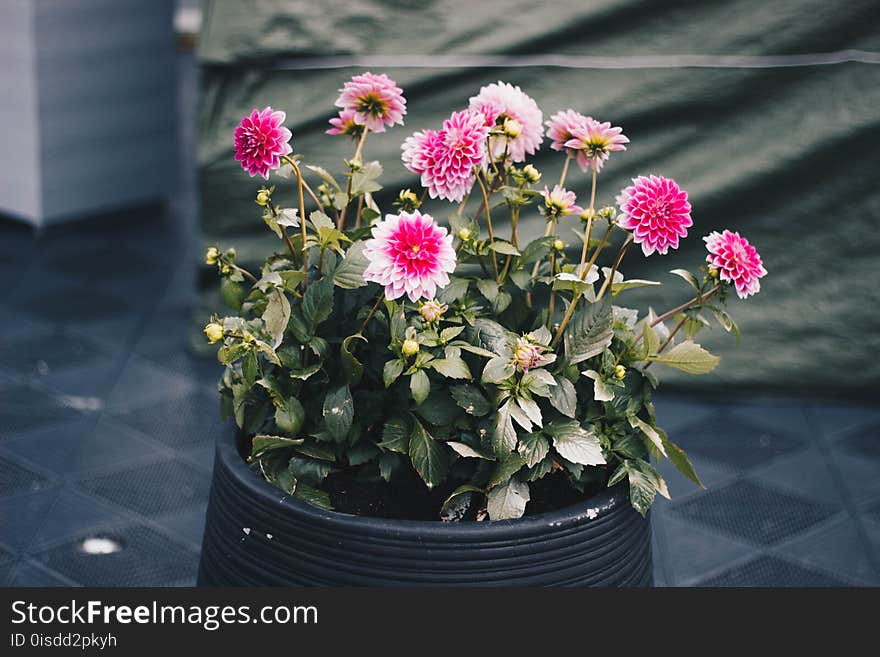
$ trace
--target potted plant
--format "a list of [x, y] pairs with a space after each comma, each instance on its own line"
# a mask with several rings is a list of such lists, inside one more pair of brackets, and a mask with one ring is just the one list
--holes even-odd
[[[401, 145], [404, 166], [421, 177], [422, 193], [404, 189], [384, 217], [374, 199], [383, 166], [364, 157], [367, 137], [403, 121], [406, 109], [402, 92], [387, 76], [364, 73], [343, 85], [329, 133], [353, 137], [355, 150], [341, 179], [293, 154], [283, 112], [254, 109], [234, 132], [235, 156], [246, 171], [296, 185], [296, 207], [282, 207], [274, 185], [261, 188], [255, 197], [264, 221], [284, 246], [253, 274], [236, 263], [234, 249], [209, 248], [207, 262], [218, 267], [224, 299], [238, 314], [212, 318], [205, 331], [226, 368], [219, 386], [222, 410], [237, 426], [219, 439], [200, 570], [201, 584], [458, 585], [648, 585], [651, 581], [649, 509], [657, 493], [668, 497], [667, 486], [651, 461], [666, 457], [697, 485], [701, 484], [685, 453], [656, 425], [651, 396], [657, 385], [654, 363], [698, 375], [711, 371], [719, 361], [692, 339], [713, 317], [728, 332], [738, 329], [723, 307], [731, 288], [742, 298], [757, 292], [765, 271], [756, 250], [740, 235], [727, 231], [706, 236], [707, 262], [696, 272], [673, 269], [691, 288], [691, 299], [660, 315], [616, 305], [626, 290], [659, 282], [625, 279], [619, 264], [633, 243], [648, 257], [675, 249], [692, 225], [688, 196], [673, 180], [659, 176], [638, 177], [617, 196], [615, 205], [597, 206], [597, 182], [605, 161], [629, 142], [620, 129], [567, 109], [546, 121], [549, 145], [565, 159], [561, 179], [551, 189], [527, 160], [545, 138], [542, 111], [521, 89], [502, 82], [486, 86], [438, 129], [415, 132]], [[523, 244], [517, 231], [520, 220], [541, 214], [543, 236]], [[575, 164], [585, 176], [589, 200], [581, 206], [566, 185]], [[441, 226], [423, 205], [427, 196], [452, 203], [449, 224]], [[582, 243], [571, 252], [558, 235], [575, 225]], [[503, 213], [510, 228], [496, 230]]]

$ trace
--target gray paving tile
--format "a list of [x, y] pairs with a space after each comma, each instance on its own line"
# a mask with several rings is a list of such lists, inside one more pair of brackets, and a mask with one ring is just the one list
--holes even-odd
[[45, 424], [63, 422], [75, 422], [83, 417], [83, 413], [67, 404], [61, 399], [45, 390], [29, 385], [20, 385], [3, 390], [0, 408], [0, 438], [10, 438], [22, 432]]
[[59, 495], [59, 487], [50, 488], [18, 495], [0, 497], [0, 540], [18, 552], [26, 550], [30, 545], [41, 525], [46, 513], [51, 507]]
[[0, 455], [0, 497], [4, 497], [24, 493], [36, 493], [47, 489], [54, 485], [51, 478], [5, 456]]
[[871, 548], [865, 544], [852, 520], [846, 518], [796, 539], [792, 542], [780, 547], [779, 552], [804, 565], [818, 568], [827, 572], [840, 574], [861, 583], [875, 586], [880, 584], [880, 575], [875, 571], [872, 555], [868, 552]]
[[192, 393], [198, 387], [196, 383], [189, 379], [138, 357], [132, 356], [121, 373], [109, 396], [107, 407], [110, 412], [117, 413], [150, 406], [157, 403]]
[[696, 401], [689, 401], [677, 396], [664, 395], [660, 393], [654, 400], [657, 423], [671, 436], [679, 430], [693, 425], [720, 413], [723, 407], [711, 403]]
[[853, 586], [853, 582], [841, 577], [815, 569], [810, 568], [768, 555], [762, 555], [736, 565], [722, 572], [700, 581], [695, 585], [709, 587], [828, 587]]
[[847, 432], [835, 443], [835, 447], [856, 456], [874, 460], [876, 462], [880, 462], [880, 424], [869, 424]]
[[50, 570], [31, 560], [27, 559], [21, 559], [10, 572], [8, 586], [15, 587], [69, 587], [76, 584], [60, 574]]
[[163, 400], [147, 407], [139, 408], [113, 415], [117, 421], [135, 429], [152, 440], [174, 449], [188, 449], [204, 445], [213, 445], [218, 435], [224, 430], [225, 424], [220, 417], [219, 404], [219, 396], [216, 392], [212, 394], [205, 390], [197, 389], [186, 394]]
[[811, 422], [806, 410], [808, 404], [802, 400], [764, 399], [749, 399], [731, 403], [727, 410], [729, 416], [763, 427], [768, 428], [779, 433], [792, 435], [806, 439], [812, 437], [817, 433], [817, 429]]
[[880, 408], [866, 405], [814, 402], [809, 405], [809, 412], [819, 428], [826, 437], [833, 438], [837, 437], [861, 426], [880, 422]]
[[670, 585], [689, 586], [719, 567], [740, 559], [754, 552], [754, 547], [725, 535], [701, 527], [694, 523], [683, 521], [668, 514], [664, 519], [663, 533], [666, 540], [666, 558], [667, 570], [671, 575]]
[[843, 499], [824, 456], [816, 446], [810, 446], [804, 449], [787, 456], [783, 456], [769, 463], [752, 469], [749, 474], [751, 478], [779, 487], [823, 503], [842, 504]]
[[85, 586], [167, 586], [170, 582], [183, 581], [194, 582], [198, 562], [197, 551], [174, 542], [151, 528], [141, 525], [132, 525], [114, 530], [106, 535], [119, 543], [123, 549], [112, 554], [86, 554], [81, 548], [81, 542], [88, 534], [35, 554], [32, 558], [43, 566]]
[[839, 509], [831, 504], [817, 502], [765, 484], [744, 480], [739, 480], [672, 505], [670, 512], [674, 517], [687, 522], [693, 522], [758, 545], [771, 545], [789, 539], [834, 515]]
[[833, 449], [831, 455], [833, 466], [837, 468], [841, 475], [842, 485], [846, 487], [854, 501], [861, 502], [880, 496], [880, 463], [875, 460], [853, 455], [848, 451]]

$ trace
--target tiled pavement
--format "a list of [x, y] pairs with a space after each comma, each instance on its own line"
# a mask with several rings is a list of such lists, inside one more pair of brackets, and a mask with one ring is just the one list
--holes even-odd
[[[37, 239], [21, 226], [0, 220], [0, 399], [0, 585], [188, 585], [194, 582], [210, 475], [213, 438], [220, 429], [214, 384], [220, 365], [191, 355], [189, 346], [194, 330], [194, 187], [191, 163], [193, 62], [182, 59], [182, 190], [169, 207], [131, 212], [48, 232]], [[880, 407], [792, 400], [744, 399], [723, 402], [664, 395], [657, 403], [661, 424], [689, 451], [708, 488], [700, 491], [665, 467], [673, 502], [659, 502], [654, 512], [655, 572], [657, 585], [880, 585]], [[114, 538], [124, 549], [112, 554], [88, 555], [79, 547], [83, 539], [96, 536]]]

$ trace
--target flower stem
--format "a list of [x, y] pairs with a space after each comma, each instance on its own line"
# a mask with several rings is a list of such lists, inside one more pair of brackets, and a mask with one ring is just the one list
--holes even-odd
[[[316, 205], [316, 209], [320, 210], [324, 207], [317, 196], [308, 184], [307, 181], [303, 180], [303, 185], [305, 190]], [[293, 167], [296, 166], [292, 159], [287, 156], [283, 156], [281, 159], [289, 164]]]
[[630, 232], [627, 237], [622, 246], [615, 261], [610, 273], [606, 278], [596, 298], [597, 302], [601, 299], [611, 283], [613, 282], [614, 275], [617, 271], [620, 264], [629, 246], [633, 240], [633, 236]]
[[[300, 211], [300, 221], [302, 240], [303, 241], [302, 248], [302, 266], [305, 276], [303, 282], [303, 289], [306, 289], [308, 285], [308, 259], [307, 232], [304, 197], [303, 192], [304, 188], [302, 172], [294, 162], [293, 169], [297, 177], [298, 185], [298, 195]], [[293, 248], [288, 239], [288, 245]]]
[[[476, 179], [480, 187], [483, 198], [483, 206], [485, 210], [490, 243], [491, 246], [494, 246], [494, 234], [491, 219], [489, 205], [489, 195], [478, 171]], [[501, 284], [495, 251], [491, 249], [491, 255], [494, 274], [496, 282], [500, 287]]]
[[[291, 255], [295, 265], [297, 258], [297, 254], [289, 237], [286, 226], [279, 226], [282, 236]], [[271, 212], [277, 217], [279, 212], [276, 206], [269, 200], [268, 206]], [[301, 217], [301, 223], [305, 222]], [[303, 214], [301, 210], [299, 214]]]
[[559, 183], [559, 187], [563, 187], [566, 179], [572, 157], [569, 152], [566, 156], [560, 178]]
[[358, 334], [362, 334], [373, 317], [378, 309], [381, 303], [385, 297], [385, 293], [384, 288], [380, 293], [375, 303], [371, 309], [363, 323], [358, 331]]
[[593, 168], [591, 187], [591, 194], [589, 208], [587, 225], [584, 234], [584, 242], [580, 262], [582, 272], [581, 276], [583, 280], [585, 270], [583, 266], [586, 262], [594, 214], [595, 201], [597, 182], [597, 171]]
[[[552, 330], [553, 320], [555, 312], [555, 293], [551, 283], [550, 290], [550, 295], [548, 305], [548, 309], [547, 326], [548, 330]], [[556, 252], [557, 251], [553, 250], [550, 257], [550, 269], [551, 277], [555, 274]]]
[[[723, 284], [719, 283], [705, 293], [700, 293], [692, 299], [664, 313], [656, 318], [650, 325], [652, 327], [695, 305], [701, 305], [717, 292]], [[644, 335], [640, 332], [633, 341], [633, 345], [637, 344]]]
[[[344, 230], [347, 209], [352, 197], [352, 183], [354, 171], [351, 171], [348, 178], [346, 193], [347, 201], [341, 212], [337, 225], [337, 229], [341, 231]], [[365, 125], [363, 132], [357, 144], [355, 153], [352, 159], [353, 162], [359, 163], [369, 130]]]

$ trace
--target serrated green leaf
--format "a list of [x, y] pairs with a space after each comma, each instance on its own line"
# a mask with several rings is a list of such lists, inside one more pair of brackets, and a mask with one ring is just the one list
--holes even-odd
[[283, 291], [276, 288], [268, 293], [268, 302], [265, 310], [262, 315], [266, 330], [272, 338], [272, 347], [276, 348], [281, 345], [283, 338], [291, 313], [291, 307], [289, 301]]
[[499, 457], [497, 463], [487, 484], [487, 490], [499, 485], [505, 483], [525, 465], [525, 461], [522, 456], [515, 452], [511, 452]]
[[363, 365], [351, 352], [350, 346], [353, 340], [367, 341], [360, 333], [346, 337], [343, 341], [340, 347], [340, 352], [342, 369], [346, 382], [356, 387], [362, 378], [364, 369]]
[[333, 283], [328, 279], [322, 279], [313, 282], [309, 285], [304, 296], [302, 304], [303, 313], [307, 321], [313, 328], [327, 319], [330, 315], [332, 311], [333, 301]]
[[497, 384], [511, 378], [515, 372], [515, 365], [510, 357], [499, 356], [489, 360], [484, 368], [481, 379], [483, 383]]
[[447, 445], [455, 451], [459, 455], [466, 458], [478, 458], [491, 461], [496, 460], [494, 456], [476, 449], [465, 443], [452, 441], [447, 441]]
[[553, 243], [556, 238], [552, 236], [538, 238], [529, 243], [522, 251], [521, 260], [523, 264], [531, 264], [545, 257], [549, 252]]
[[245, 297], [245, 292], [243, 287], [239, 284], [234, 282], [228, 277], [222, 277], [220, 286], [221, 295], [225, 304], [232, 309], [238, 311], [240, 310]]
[[713, 355], [692, 341], [686, 340], [666, 351], [662, 354], [650, 357], [652, 361], [675, 368], [690, 374], [704, 374], [712, 371], [720, 361], [719, 357]]
[[305, 165], [305, 168], [319, 176], [321, 180], [330, 185], [338, 191], [343, 191], [331, 173], [322, 167], [315, 165]]
[[549, 400], [551, 405], [562, 414], [570, 418], [576, 418], [577, 396], [576, 391], [574, 386], [566, 377], [557, 375], [553, 377], [558, 385], [550, 387], [550, 395]]
[[667, 456], [665, 448], [660, 435], [654, 427], [636, 416], [630, 416], [628, 420], [632, 428], [638, 429], [663, 456]]
[[512, 400], [507, 400], [496, 413], [493, 423], [492, 446], [496, 454], [502, 454], [515, 450], [517, 443], [517, 435], [512, 420], [510, 411]]
[[402, 373], [405, 366], [404, 362], [399, 359], [395, 359], [386, 362], [383, 369], [383, 381], [386, 388], [390, 387], [399, 377]]
[[299, 432], [305, 419], [305, 412], [303, 406], [296, 398], [291, 397], [286, 399], [282, 405], [276, 408], [275, 415], [275, 422], [281, 432], [294, 435]]
[[539, 433], [530, 433], [520, 437], [517, 451], [523, 458], [527, 466], [533, 468], [538, 464], [547, 456], [550, 446], [549, 441]]
[[510, 333], [502, 326], [495, 321], [483, 318], [480, 318], [475, 320], [469, 331], [470, 338], [467, 340], [470, 344], [479, 346], [495, 354], [502, 355], [510, 351]]
[[[456, 488], [444, 501], [440, 511], [441, 519], [446, 520], [458, 520], [462, 518], [466, 512], [470, 502], [470, 494], [475, 493], [485, 494], [484, 490], [474, 485], [465, 484]], [[464, 509], [453, 509], [454, 503], [458, 502], [462, 495], [468, 495], [467, 499], [462, 505]]]
[[521, 254], [519, 250], [510, 243], [503, 240], [495, 239], [493, 243], [490, 244], [489, 248], [494, 251], [503, 255], [516, 256], [520, 256]]
[[297, 483], [296, 488], [293, 493], [293, 497], [300, 499], [312, 505], [325, 510], [334, 510], [328, 493], [303, 483]]
[[680, 447], [667, 439], [665, 432], [660, 431], [660, 435], [667, 453], [669, 459], [682, 474], [702, 489], [704, 486], [698, 476], [686, 452]]
[[414, 420], [413, 429], [410, 436], [409, 453], [413, 466], [429, 489], [441, 483], [445, 479], [448, 469], [448, 455], [442, 444], [435, 440], [418, 420]]
[[679, 277], [686, 281], [693, 289], [699, 292], [700, 288], [699, 282], [695, 276], [689, 271], [685, 269], [674, 269], [668, 272]]
[[304, 484], [316, 487], [322, 482], [324, 478], [334, 470], [331, 464], [326, 461], [322, 460], [313, 459], [306, 456], [296, 455], [291, 457], [288, 464], [288, 468], [290, 472], [296, 479], [299, 485]]
[[460, 358], [452, 358], [434, 359], [428, 363], [429, 366], [444, 377], [452, 379], [471, 379], [472, 377], [469, 369], [464, 360]]
[[418, 370], [411, 375], [410, 380], [410, 389], [412, 397], [416, 404], [421, 404], [429, 396], [431, 387], [430, 381], [426, 373], [422, 370]]
[[253, 437], [250, 458], [254, 459], [263, 455], [270, 451], [278, 449], [289, 448], [301, 445], [304, 441], [303, 439], [293, 439], [286, 437], [262, 434], [259, 434]]
[[403, 418], [397, 417], [393, 417], [384, 422], [382, 433], [382, 441], [377, 445], [381, 448], [399, 453], [408, 454], [409, 437], [411, 432], [409, 425]]
[[249, 386], [253, 386], [260, 374], [259, 360], [256, 351], [249, 350], [242, 361], [242, 371], [244, 382]]
[[460, 407], [467, 413], [476, 417], [481, 417], [487, 414], [492, 410], [492, 406], [480, 390], [476, 386], [466, 385], [457, 385], [449, 387], [450, 393], [457, 404]]
[[495, 280], [487, 279], [478, 279], [476, 285], [481, 294], [490, 302], [494, 302], [498, 296], [499, 292], [499, 286]]
[[363, 274], [367, 267], [369, 262], [364, 254], [365, 241], [356, 241], [346, 250], [345, 255], [337, 267], [333, 275], [333, 281], [336, 286], [346, 289], [355, 289], [367, 285], [367, 283], [363, 278]]
[[577, 364], [601, 353], [610, 345], [613, 338], [613, 318], [610, 297], [603, 297], [601, 300], [577, 309], [574, 313], [564, 333], [564, 340], [566, 359], [572, 364]]
[[326, 429], [331, 438], [338, 442], [346, 438], [352, 423], [354, 412], [354, 406], [348, 385], [332, 389], [325, 397], [322, 412]]
[[530, 498], [529, 488], [527, 483], [512, 479], [504, 484], [497, 486], [488, 492], [487, 509], [490, 519], [494, 521], [523, 517], [526, 505]]
[[470, 281], [467, 279], [451, 277], [450, 283], [439, 292], [437, 298], [440, 303], [449, 304], [459, 300], [464, 297], [468, 289]]
[[601, 443], [596, 435], [582, 427], [578, 421], [573, 420], [556, 421], [545, 426], [544, 432], [553, 437], [553, 446], [562, 457], [573, 463], [591, 466], [605, 464], [606, 462], [602, 453]]

